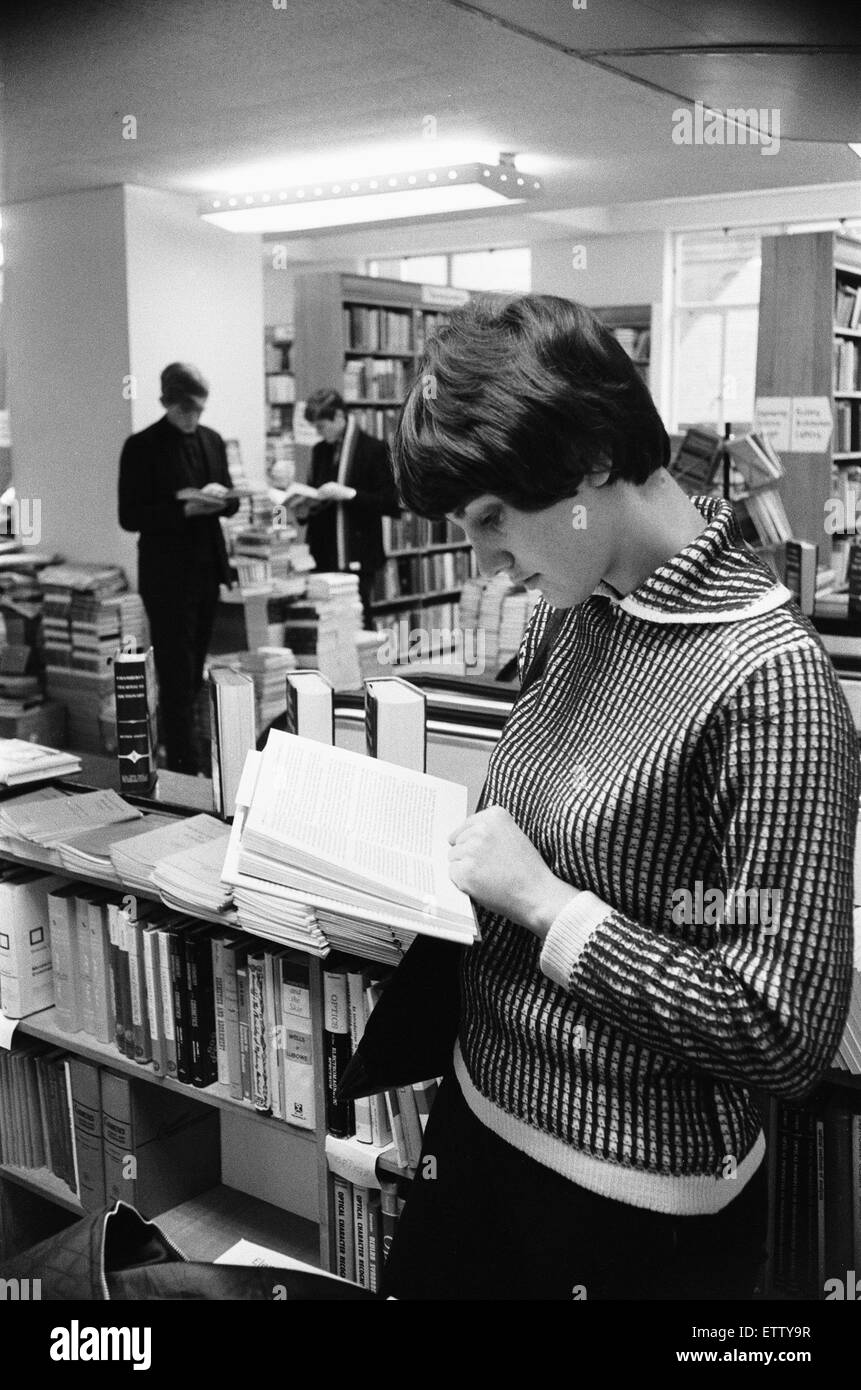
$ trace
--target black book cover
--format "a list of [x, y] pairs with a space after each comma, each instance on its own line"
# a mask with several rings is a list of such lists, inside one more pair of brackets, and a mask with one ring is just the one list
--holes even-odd
[[118, 654], [114, 662], [114, 677], [117, 736], [117, 754], [121, 793], [144, 793], [151, 790], [156, 780], [156, 744], [154, 726], [154, 669], [151, 649], [148, 653]]
[[217, 1058], [215, 1024], [214, 983], [211, 940], [213, 932], [211, 926], [205, 925], [184, 934], [188, 995], [189, 1041], [192, 1083], [198, 1087], [205, 1087], [217, 1080]]
[[187, 972], [183, 928], [171, 929], [170, 942], [171, 979], [173, 989], [175, 1038], [177, 1054], [177, 1069], [176, 1080], [190, 1084], [192, 1072], [191, 1059]]

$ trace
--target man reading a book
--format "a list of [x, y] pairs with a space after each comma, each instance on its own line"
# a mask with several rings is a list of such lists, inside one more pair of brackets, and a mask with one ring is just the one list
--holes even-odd
[[372, 630], [371, 606], [376, 575], [385, 563], [380, 517], [400, 515], [400, 507], [385, 443], [359, 429], [353, 416], [348, 417], [343, 399], [334, 389], [324, 388], [313, 393], [306, 402], [305, 417], [317, 430], [321, 441], [313, 448], [310, 483], [318, 491], [315, 499], [300, 498], [294, 508], [298, 521], [307, 520], [307, 541], [318, 570], [324, 572], [358, 570], [364, 626]]
[[139, 589], [148, 617], [159, 686], [159, 711], [168, 769], [193, 774], [203, 770], [194, 733], [194, 713], [215, 616], [221, 582], [229, 586], [231, 577], [220, 517], [234, 515], [240, 502], [232, 493], [224, 439], [215, 431], [199, 424], [208, 399], [209, 387], [197, 367], [175, 361], [161, 372], [161, 402], [166, 412], [161, 419], [127, 440], [121, 453], [119, 481], [119, 523], [124, 529], [139, 532]]

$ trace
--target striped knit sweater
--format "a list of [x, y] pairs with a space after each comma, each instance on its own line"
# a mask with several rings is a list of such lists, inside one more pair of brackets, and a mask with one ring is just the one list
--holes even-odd
[[[673, 1214], [707, 1214], [732, 1201], [762, 1161], [765, 1143], [750, 1087], [791, 1098], [805, 1094], [828, 1067], [845, 1025], [851, 977], [852, 875], [859, 788], [858, 758], [852, 721], [828, 656], [786, 590], [744, 544], [729, 505], [711, 498], [695, 499], [709, 525], [698, 537], [618, 603], [599, 593], [567, 613], [543, 675], [517, 702], [491, 759], [481, 804], [505, 806], [557, 876], [583, 890], [555, 920], [544, 943], [526, 929], [479, 908], [482, 941], [465, 955], [456, 1072], [469, 1105], [482, 1123], [533, 1158], [605, 1197]], [[521, 672], [529, 666], [551, 611], [542, 600], [520, 647]]]

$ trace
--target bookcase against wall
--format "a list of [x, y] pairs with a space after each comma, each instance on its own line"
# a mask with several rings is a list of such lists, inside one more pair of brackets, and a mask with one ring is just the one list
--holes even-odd
[[836, 314], [846, 317], [840, 306], [853, 310], [847, 298], [861, 288], [861, 244], [831, 231], [763, 238], [756, 378], [756, 397], [826, 397], [831, 407], [834, 429], [828, 446], [821, 452], [780, 452], [786, 473], [782, 496], [795, 536], [818, 545], [823, 561], [831, 556], [831, 536], [824, 528], [826, 502], [832, 494], [832, 468], [835, 464], [842, 474], [861, 458], [861, 380], [858, 363], [861, 356], [861, 326], [836, 322]]
[[[294, 365], [297, 400], [304, 400], [315, 390], [329, 385], [343, 394], [348, 411], [355, 415], [361, 428], [378, 439], [391, 440], [401, 403], [414, 379], [427, 337], [444, 321], [447, 311], [470, 298], [466, 291], [336, 272], [302, 275], [296, 281]], [[434, 627], [452, 627], [453, 613], [444, 610], [457, 601], [462, 583], [474, 570], [468, 544], [461, 535], [433, 533], [422, 519], [408, 516], [384, 525], [384, 542], [392, 564], [387, 565], [371, 608], [378, 627], [406, 620], [409, 625], [421, 623], [426, 609], [431, 611]], [[310, 462], [310, 446], [296, 444], [298, 477], [307, 478]]]
[[611, 330], [628, 353], [647, 385], [652, 390], [651, 371], [652, 333], [652, 306], [647, 304], [594, 307], [591, 311]]

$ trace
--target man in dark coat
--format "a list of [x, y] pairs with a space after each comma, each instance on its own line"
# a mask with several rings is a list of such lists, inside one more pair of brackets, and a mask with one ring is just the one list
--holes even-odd
[[399, 516], [400, 506], [385, 444], [357, 428], [354, 417], [348, 418], [343, 399], [335, 390], [321, 389], [308, 398], [304, 415], [322, 437], [312, 452], [310, 484], [319, 490], [319, 501], [296, 511], [299, 519], [308, 518], [307, 540], [318, 571], [344, 571], [357, 567], [365, 628], [373, 628], [370, 608], [376, 574], [385, 562], [381, 522], [382, 515]]
[[159, 685], [160, 715], [168, 769], [189, 773], [201, 772], [194, 736], [194, 711], [215, 616], [221, 582], [229, 585], [231, 576], [219, 517], [235, 514], [239, 501], [229, 496], [231, 485], [224, 442], [219, 434], [199, 423], [210, 389], [197, 368], [173, 362], [161, 373], [161, 401], [166, 414], [157, 422], [126, 440], [121, 454], [119, 482], [119, 522], [124, 529], [139, 532], [139, 590], [147, 612]]

